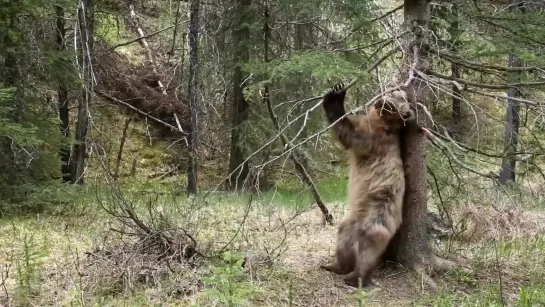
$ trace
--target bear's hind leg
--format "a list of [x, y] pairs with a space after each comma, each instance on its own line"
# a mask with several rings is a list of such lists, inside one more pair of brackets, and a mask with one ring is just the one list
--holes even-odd
[[356, 254], [355, 245], [357, 238], [354, 237], [355, 230], [354, 228], [355, 224], [343, 222], [339, 228], [336, 251], [336, 263], [329, 265], [322, 265], [321, 268], [328, 271], [341, 275], [347, 274], [353, 271], [355, 268], [357, 260]]
[[364, 228], [360, 232], [360, 234], [357, 238], [357, 262], [355, 270], [348, 275], [344, 280], [346, 284], [355, 287], [359, 287], [359, 282], [361, 279], [361, 286], [366, 288], [370, 283], [372, 274], [376, 267], [381, 256], [387, 247], [392, 235], [388, 229], [382, 225], [378, 224], [374, 224]]

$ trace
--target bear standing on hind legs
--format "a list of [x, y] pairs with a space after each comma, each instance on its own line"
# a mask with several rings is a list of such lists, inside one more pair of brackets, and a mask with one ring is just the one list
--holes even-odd
[[396, 91], [384, 97], [372, 106], [366, 115], [350, 115], [341, 119], [345, 114], [344, 104], [346, 92], [341, 83], [327, 92], [323, 99], [323, 106], [329, 123], [331, 124], [339, 120], [332, 128], [339, 141], [349, 153], [349, 165], [348, 202], [350, 206], [350, 213], [339, 225], [336, 252], [336, 263], [321, 267], [329, 271], [346, 276], [344, 280], [346, 284], [357, 287], [360, 280], [363, 287], [371, 283], [371, 276], [387, 246], [401, 224], [403, 199], [405, 188], [404, 170], [400, 150], [399, 133], [406, 121], [414, 119], [414, 114], [409, 105], [404, 91]]

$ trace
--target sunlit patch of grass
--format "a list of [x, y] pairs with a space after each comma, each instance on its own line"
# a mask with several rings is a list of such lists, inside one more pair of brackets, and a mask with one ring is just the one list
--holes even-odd
[[515, 289], [511, 289], [514, 293], [503, 293], [503, 299], [500, 295], [500, 291], [499, 286], [492, 286], [482, 289], [475, 293], [469, 294], [456, 294], [444, 292], [415, 301], [413, 306], [453, 307], [473, 307], [512, 306], [528, 307], [541, 306], [545, 306], [545, 286], [542, 284], [535, 284]]

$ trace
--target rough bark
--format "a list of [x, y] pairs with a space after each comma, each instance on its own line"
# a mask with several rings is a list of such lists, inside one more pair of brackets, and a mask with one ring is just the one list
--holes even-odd
[[[418, 271], [432, 262], [432, 255], [428, 243], [426, 229], [427, 203], [427, 196], [428, 190], [426, 176], [426, 142], [425, 137], [421, 130], [415, 125], [409, 125], [404, 130], [401, 137], [402, 155], [405, 167], [406, 185], [403, 213], [403, 222], [395, 238], [391, 243], [386, 254], [387, 258], [397, 261]], [[429, 18], [429, 0], [405, 0], [405, 26], [414, 33], [404, 44], [403, 48], [406, 56], [407, 67], [411, 67], [413, 63], [417, 63], [415, 69], [422, 71], [427, 71], [429, 66], [429, 60], [425, 52], [424, 44]], [[426, 84], [415, 78], [408, 85], [409, 99], [417, 111], [418, 122], [420, 126], [427, 126], [425, 114], [416, 106], [417, 102], [426, 105]], [[404, 71], [405, 79], [409, 78], [409, 73]]]
[[[68, 182], [72, 180], [70, 169], [70, 147], [68, 142], [69, 138], [69, 110], [68, 91], [66, 88], [64, 80], [59, 80], [58, 91], [58, 102], [60, 126], [60, 131], [64, 142], [61, 148], [60, 154], [61, 158], [61, 170], [63, 181]], [[56, 38], [57, 50], [61, 51], [65, 50], [65, 16], [63, 7], [59, 5], [55, 5], [56, 13]]]
[[238, 189], [243, 187], [243, 184], [248, 176], [249, 170], [248, 162], [245, 162], [244, 144], [242, 144], [243, 126], [248, 118], [249, 106], [243, 95], [243, 83], [245, 77], [241, 66], [249, 60], [248, 47], [245, 45], [249, 38], [249, 28], [246, 24], [250, 18], [249, 13], [250, 0], [237, 0], [237, 7], [235, 27], [233, 33], [235, 52], [234, 60], [235, 64], [233, 79], [234, 84], [232, 110], [232, 121], [231, 142], [229, 168], [229, 185], [231, 189]]
[[78, 4], [77, 15], [78, 20], [77, 25], [77, 41], [79, 45], [80, 54], [78, 55], [80, 75], [83, 82], [83, 87], [82, 94], [78, 102], [78, 115], [77, 119], [74, 152], [72, 163], [72, 178], [73, 182], [82, 184], [84, 181], [84, 174], [86, 155], [86, 143], [89, 126], [89, 108], [92, 98], [93, 87], [92, 56], [93, 51], [94, 13], [93, 0], [80, 0]]
[[[502, 160], [502, 166], [499, 178], [499, 183], [503, 185], [510, 181], [515, 182], [516, 172], [516, 162], [515, 155], [510, 154], [517, 151], [518, 137], [520, 121], [520, 101], [508, 98], [506, 110], [506, 118], [504, 126], [504, 152], [505, 156]], [[522, 6], [525, 1], [517, 0], [510, 0], [510, 11], [515, 12], [523, 12]], [[521, 60], [514, 55], [509, 55], [509, 67], [522, 67], [523, 64]], [[507, 96], [511, 98], [517, 98], [521, 96], [519, 90], [516, 88], [509, 88], [507, 91]], [[521, 72], [511, 72], [509, 78], [511, 83], [515, 83], [520, 82]]]
[[187, 169], [188, 179], [187, 192], [189, 195], [193, 195], [197, 193], [197, 163], [198, 141], [199, 126], [198, 121], [200, 113], [199, 92], [199, 85], [198, 56], [198, 42], [199, 16], [200, 0], [194, 0], [191, 2], [190, 13], [190, 21], [188, 37], [189, 47], [189, 71], [188, 88], [189, 106], [190, 118], [188, 126], [188, 171]]

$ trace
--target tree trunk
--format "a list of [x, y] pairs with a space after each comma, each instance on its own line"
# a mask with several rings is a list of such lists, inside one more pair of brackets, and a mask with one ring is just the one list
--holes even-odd
[[[509, 181], [515, 182], [516, 172], [516, 160], [513, 153], [517, 151], [518, 137], [520, 118], [520, 102], [513, 99], [507, 99], [506, 120], [504, 126], [504, 156], [502, 160], [502, 168], [500, 172], [499, 181], [500, 184], [505, 184]], [[522, 6], [524, 2], [520, 0], [510, 0], [510, 10], [513, 12], [523, 12]], [[509, 55], [509, 67], [522, 67], [522, 61], [514, 55]], [[509, 88], [506, 96], [515, 98], [520, 97], [520, 93], [518, 89], [514, 88]], [[520, 72], [511, 72], [509, 78], [511, 83], [520, 82]]]
[[73, 182], [82, 184], [84, 181], [84, 174], [86, 154], [86, 142], [89, 126], [89, 108], [92, 99], [93, 85], [92, 60], [94, 25], [93, 19], [94, 15], [93, 0], [80, 0], [78, 4], [77, 15], [78, 20], [77, 24], [78, 40], [80, 47], [79, 65], [80, 73], [83, 83], [83, 87], [82, 94], [78, 102], [78, 118], [76, 128], [76, 133], [75, 137], [76, 143], [74, 147], [74, 156], [72, 168], [72, 178]]
[[[460, 140], [460, 129], [462, 114], [462, 108], [461, 91], [456, 85], [452, 85], [452, 119], [450, 133], [455, 140]], [[452, 77], [457, 78], [461, 77], [459, 65], [455, 63], [451, 63], [451, 73]]]
[[128, 129], [131, 121], [131, 117], [128, 117], [125, 122], [124, 127], [121, 138], [116, 161], [114, 176], [114, 179], [117, 180], [119, 179], [119, 171], [120, 169], [123, 152], [124, 146], [126, 142], [128, 134]]
[[[515, 157], [512, 153], [516, 152], [517, 148], [520, 116], [519, 117], [520, 106], [520, 102], [512, 99], [507, 99], [506, 120], [504, 126], [504, 156], [502, 160], [502, 168], [500, 172], [499, 180], [500, 184], [504, 184], [510, 181], [515, 181], [516, 161]], [[509, 55], [509, 67], [520, 67], [522, 63], [515, 55]], [[510, 88], [507, 92], [508, 97], [516, 98], [521, 96], [517, 88]], [[518, 82], [516, 80], [520, 79], [520, 72], [512, 72], [511, 82]]]
[[[6, 50], [5, 51], [4, 61], [0, 76], [4, 76], [4, 86], [7, 88], [14, 88], [15, 91], [9, 100], [11, 105], [16, 108], [8, 113], [8, 118], [15, 123], [21, 122], [22, 104], [21, 98], [19, 95], [19, 87], [17, 83], [19, 76], [18, 60], [16, 55], [15, 48], [17, 43], [7, 31], [3, 31], [2, 40], [6, 47], [12, 47]], [[0, 154], [2, 157], [0, 164], [5, 175], [5, 183], [9, 186], [13, 186], [17, 184], [18, 178], [18, 169], [16, 163], [16, 158], [15, 153], [12, 147], [12, 140], [7, 137], [0, 137]], [[9, 23], [9, 29], [16, 29], [16, 18], [15, 14], [10, 12]], [[13, 189], [7, 196], [14, 196], [17, 190]]]
[[194, 0], [191, 2], [190, 13], [190, 21], [188, 37], [189, 45], [189, 69], [188, 90], [189, 104], [190, 120], [188, 126], [188, 151], [189, 155], [188, 160], [188, 180], [187, 191], [188, 195], [195, 195], [197, 192], [197, 161], [196, 163], [198, 148], [198, 136], [199, 128], [198, 121], [200, 113], [199, 92], [198, 50], [199, 13], [200, 4], [200, 0]]
[[[432, 259], [431, 251], [428, 245], [426, 226], [427, 204], [427, 196], [428, 190], [426, 176], [426, 142], [424, 134], [414, 125], [409, 125], [403, 130], [401, 140], [402, 156], [405, 168], [406, 188], [403, 211], [403, 222], [395, 238], [390, 244], [386, 256], [402, 263], [409, 267], [419, 271], [430, 263]], [[415, 69], [426, 72], [429, 66], [429, 60], [425, 52], [424, 43], [429, 20], [429, 0], [405, 0], [405, 26], [414, 33], [404, 44], [403, 48], [406, 55], [407, 67], [411, 67], [417, 57]], [[415, 77], [407, 88], [410, 100], [417, 111], [418, 122], [420, 126], [427, 127], [427, 118], [420, 108], [416, 106], [417, 102], [426, 105], [427, 97], [426, 84]], [[408, 78], [408, 73], [404, 72], [405, 78]]]
[[248, 46], [246, 44], [249, 38], [249, 29], [247, 24], [249, 19], [249, 12], [250, 0], [238, 0], [235, 25], [235, 29], [233, 32], [233, 36], [235, 48], [235, 54], [234, 58], [235, 66], [233, 79], [234, 85], [233, 95], [232, 116], [231, 146], [230, 150], [229, 173], [230, 174], [229, 183], [231, 189], [238, 189], [242, 187], [248, 175], [249, 171], [248, 163], [245, 161], [244, 144], [242, 144], [243, 126], [248, 119], [249, 106], [243, 95], [243, 81], [246, 79], [243, 73], [241, 66], [249, 60]]
[[[450, 133], [455, 140], [460, 140], [460, 127], [462, 115], [462, 107], [461, 90], [457, 86], [453, 84], [452, 87], [452, 119]], [[451, 12], [453, 20], [450, 24], [449, 31], [451, 39], [450, 43], [451, 47], [451, 52], [457, 52], [459, 45], [459, 37], [460, 33], [459, 24], [459, 18], [457, 5], [453, 3]], [[452, 61], [451, 66], [451, 73], [452, 77], [457, 78], [461, 78], [460, 70], [460, 66]]]
[[[60, 153], [61, 159], [61, 170], [63, 181], [68, 182], [73, 181], [71, 176], [70, 165], [69, 127], [69, 111], [68, 92], [65, 85], [65, 81], [61, 79], [58, 86], [58, 96], [60, 127], [60, 131], [63, 138], [63, 142]], [[65, 48], [65, 16], [63, 7], [59, 5], [55, 5], [56, 13], [56, 35], [57, 51], [62, 52]]]

